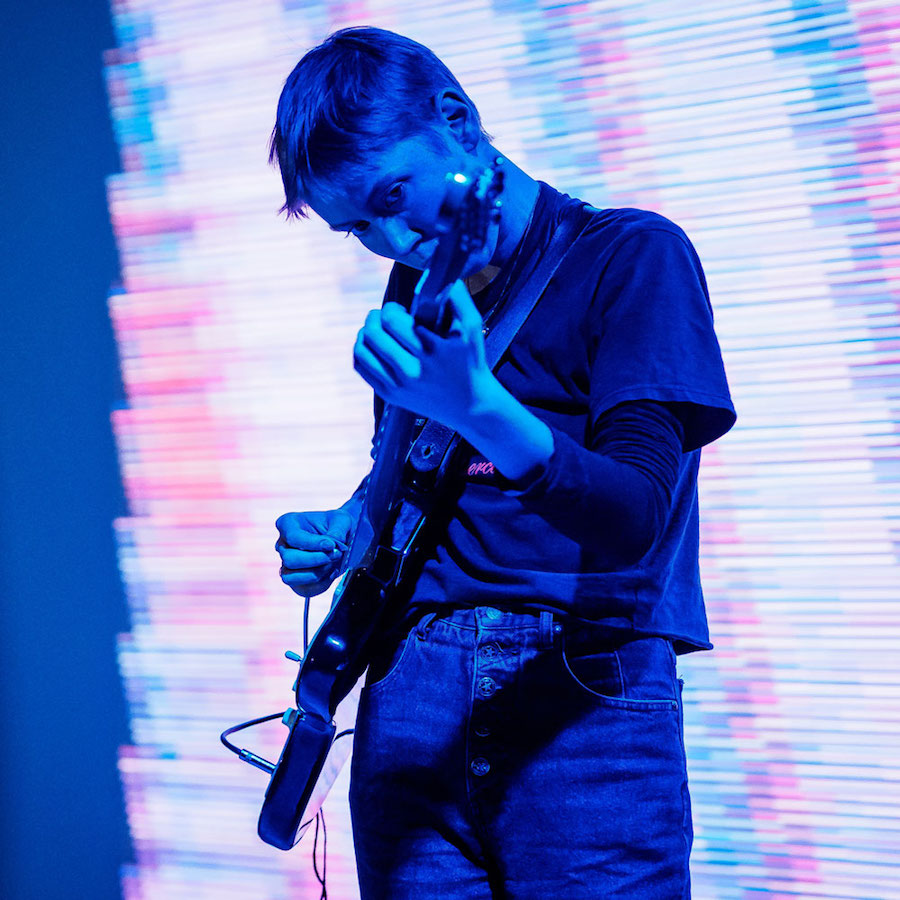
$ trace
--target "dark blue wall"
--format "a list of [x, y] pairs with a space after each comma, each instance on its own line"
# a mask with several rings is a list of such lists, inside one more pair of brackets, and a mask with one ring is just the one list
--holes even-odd
[[110, 408], [122, 396], [115, 346], [104, 300], [117, 276], [117, 259], [104, 195], [104, 176], [119, 169], [102, 77], [102, 51], [115, 45], [106, 0], [32, 0], [26, 3], [4, 3], [0, 17], [0, 97], [4, 135], [0, 145], [2, 208], [0, 272], [0, 621], [3, 642], [0, 699], [3, 743], [0, 788], [0, 896], [14, 900], [120, 897], [118, 867], [131, 856], [116, 765], [116, 747], [128, 739], [125, 708], [115, 657], [115, 634], [128, 628], [110, 521], [125, 512], [109, 418]]

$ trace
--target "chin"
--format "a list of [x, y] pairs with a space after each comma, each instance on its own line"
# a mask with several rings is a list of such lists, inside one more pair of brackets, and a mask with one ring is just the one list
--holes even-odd
[[409, 257], [396, 260], [404, 265], [422, 271], [429, 267], [432, 258], [437, 247], [437, 240], [426, 243], [422, 241], [422, 246], [425, 252], [422, 254], [415, 253]]

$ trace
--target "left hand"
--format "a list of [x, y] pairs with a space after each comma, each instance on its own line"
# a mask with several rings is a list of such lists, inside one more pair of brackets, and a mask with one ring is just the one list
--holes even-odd
[[411, 314], [400, 304], [388, 302], [379, 310], [372, 310], [358, 335], [354, 349], [354, 368], [386, 402], [436, 420], [457, 431], [464, 432], [466, 422], [476, 410], [495, 379], [486, 362], [482, 317], [462, 280], [458, 280], [450, 287], [449, 300], [453, 310], [453, 322], [449, 335], [441, 337], [416, 324]]

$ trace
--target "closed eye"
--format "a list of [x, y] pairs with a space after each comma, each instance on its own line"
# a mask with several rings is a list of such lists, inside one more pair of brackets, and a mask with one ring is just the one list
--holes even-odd
[[359, 236], [364, 233], [369, 228], [369, 222], [361, 221], [356, 223], [347, 231], [343, 232], [345, 237], [346, 238], [352, 235]]

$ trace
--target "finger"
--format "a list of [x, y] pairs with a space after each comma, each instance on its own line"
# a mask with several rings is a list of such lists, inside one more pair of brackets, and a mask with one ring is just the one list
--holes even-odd
[[422, 345], [414, 330], [415, 322], [413, 317], [401, 304], [389, 301], [382, 307], [380, 323], [384, 331], [395, 339], [401, 346], [412, 354], [417, 355], [422, 352]]
[[319, 573], [312, 571], [296, 571], [287, 570], [282, 568], [281, 573], [281, 580], [286, 584], [294, 588], [307, 588], [319, 585], [326, 579], [325, 573]]
[[326, 518], [327, 528], [329, 537], [333, 538], [342, 550], [348, 549], [350, 539], [354, 523], [351, 515], [345, 509], [338, 508], [327, 512]]
[[[361, 333], [364, 345], [376, 356], [386, 371], [392, 373], [399, 378], [415, 377], [419, 369], [419, 363], [418, 358], [382, 326], [378, 328], [364, 328]], [[420, 345], [417, 337], [415, 342]]]
[[328, 552], [335, 547], [337, 541], [329, 535], [313, 530], [314, 526], [307, 520], [298, 518], [282, 517], [275, 523], [280, 535], [275, 547], [276, 551], [281, 547], [288, 547], [301, 550], [314, 551], [320, 550]]
[[354, 369], [375, 391], [380, 396], [389, 402], [389, 396], [396, 387], [392, 374], [388, 372], [379, 360], [365, 344], [360, 336], [354, 349]]
[[[421, 365], [419, 359], [402, 346], [394, 337], [382, 330], [374, 330], [364, 329], [361, 333], [363, 345], [375, 359], [390, 381], [397, 385], [405, 381], [414, 379], [420, 375]], [[371, 360], [366, 360], [371, 367]]]
[[426, 356], [430, 356], [435, 353], [442, 339], [437, 335], [424, 326], [416, 324], [415, 330], [418, 337], [423, 348], [423, 351]]
[[285, 568], [294, 569], [309, 569], [320, 566], [326, 566], [332, 563], [335, 555], [339, 556], [341, 551], [336, 548], [330, 554], [319, 551], [311, 552], [282, 546], [277, 549]]
[[463, 334], [471, 336], [482, 333], [483, 319], [468, 289], [462, 281], [458, 279], [450, 287], [448, 298], [453, 307], [456, 319], [460, 324]]

